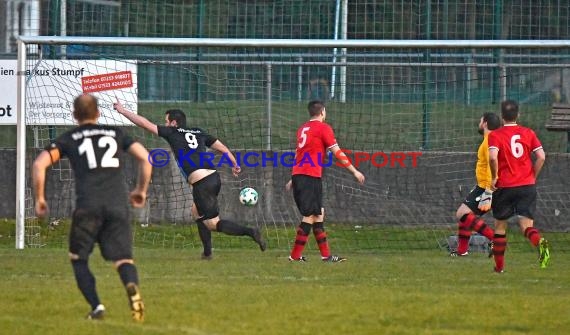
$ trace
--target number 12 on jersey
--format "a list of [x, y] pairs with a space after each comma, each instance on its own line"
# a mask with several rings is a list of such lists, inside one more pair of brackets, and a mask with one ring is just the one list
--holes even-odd
[[117, 150], [117, 145], [116, 141], [113, 137], [107, 136], [102, 136], [97, 142], [98, 148], [107, 148], [102, 157], [100, 164], [98, 164], [93, 145], [93, 142], [91, 138], [85, 138], [82, 142], [78, 147], [78, 151], [80, 155], [86, 154], [86, 156], [89, 169], [94, 169], [99, 166], [103, 168], [115, 168], [119, 167], [119, 159], [114, 157]]

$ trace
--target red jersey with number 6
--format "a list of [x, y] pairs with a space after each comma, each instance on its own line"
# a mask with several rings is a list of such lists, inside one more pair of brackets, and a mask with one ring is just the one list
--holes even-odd
[[507, 124], [502, 127], [491, 132], [488, 138], [489, 150], [498, 150], [498, 177], [497, 188], [522, 186], [535, 184], [535, 176], [531, 157], [531, 153], [542, 148], [541, 144], [533, 130], [516, 124]]
[[295, 159], [295, 164], [293, 167], [292, 174], [297, 175], [301, 174], [316, 177], [322, 177], [322, 165], [324, 165], [327, 150], [337, 145], [331, 126], [318, 120], [310, 120], [302, 125], [297, 132], [297, 145]]

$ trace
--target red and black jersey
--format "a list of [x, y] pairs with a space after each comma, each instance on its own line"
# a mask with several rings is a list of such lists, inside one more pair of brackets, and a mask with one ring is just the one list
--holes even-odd
[[502, 127], [491, 132], [488, 138], [489, 150], [498, 150], [498, 180], [496, 186], [500, 188], [522, 186], [535, 184], [535, 177], [531, 155], [535, 151], [541, 149], [542, 145], [533, 130], [516, 124], [507, 124]]
[[67, 157], [74, 172], [77, 202], [81, 204], [87, 202], [91, 203], [106, 200], [115, 201], [119, 199], [126, 202], [128, 192], [123, 169], [123, 154], [135, 142], [119, 128], [105, 125], [87, 124], [75, 128], [61, 135], [45, 149], [49, 151], [57, 149], [62, 157]]
[[217, 141], [217, 138], [209, 134], [205, 131], [199, 128], [185, 128], [161, 126], [157, 126], [159, 136], [164, 138], [169, 144], [177, 162], [186, 179], [193, 172], [199, 169], [210, 169], [214, 170], [215, 168], [211, 161], [201, 156], [201, 153], [207, 152], [207, 148]]
[[302, 125], [297, 132], [297, 145], [295, 159], [295, 164], [293, 168], [292, 174], [297, 175], [301, 174], [316, 177], [322, 177], [322, 166], [324, 163], [327, 150], [338, 144], [331, 126], [318, 120], [310, 120]]

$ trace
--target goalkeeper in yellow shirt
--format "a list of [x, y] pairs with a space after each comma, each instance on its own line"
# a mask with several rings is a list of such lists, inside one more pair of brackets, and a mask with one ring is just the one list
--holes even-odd
[[494, 231], [480, 218], [491, 209], [492, 197], [491, 185], [492, 181], [489, 162], [488, 134], [501, 126], [501, 121], [498, 115], [494, 113], [486, 113], [481, 117], [478, 129], [479, 133], [483, 135], [483, 140], [478, 149], [476, 167], [475, 171], [477, 184], [472, 190], [457, 210], [456, 215], [458, 221], [458, 249], [451, 252], [451, 256], [468, 256], [469, 242], [472, 232], [475, 231], [492, 241], [494, 236]]

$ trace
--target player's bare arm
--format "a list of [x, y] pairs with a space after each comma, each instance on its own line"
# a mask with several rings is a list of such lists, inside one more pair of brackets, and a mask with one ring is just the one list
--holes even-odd
[[34, 162], [32, 169], [32, 175], [34, 188], [35, 202], [35, 212], [38, 217], [44, 217], [48, 212], [48, 206], [45, 197], [45, 181], [46, 171], [49, 167], [60, 159], [60, 155], [59, 150], [55, 149], [51, 149], [53, 150], [41, 152]]
[[241, 171], [241, 167], [238, 165], [237, 161], [232, 153], [227, 146], [223, 144], [220, 140], [217, 140], [209, 147], [221, 153], [226, 155], [230, 160], [232, 164], [232, 171], [233, 175], [237, 177]]
[[124, 108], [121, 103], [117, 100], [113, 105], [114, 109], [136, 125], [154, 134], [154, 135], [158, 135], [158, 129], [157, 125], [153, 123], [144, 117], [140, 115], [134, 113]]
[[493, 147], [489, 149], [489, 165], [491, 172], [492, 182], [491, 186], [491, 190], [494, 191], [496, 190], [496, 185], [498, 178], [498, 149]]
[[535, 173], [535, 178], [538, 178], [538, 176], [545, 162], [546, 155], [544, 150], [545, 149], [541, 148], [534, 151], [535, 156], [535, 160], [533, 165], [534, 175]]
[[352, 165], [349, 160], [339, 147], [340, 146], [336, 145], [330, 148], [330, 149], [333, 153], [334, 156], [338, 159], [347, 162], [343, 164], [343, 165], [347, 170], [349, 170], [360, 184], [364, 184], [365, 178], [365, 176]]
[[150, 180], [152, 172], [152, 166], [148, 160], [149, 156], [148, 152], [144, 146], [137, 142], [135, 142], [129, 147], [128, 152], [138, 161], [138, 175], [137, 184], [134, 190], [130, 194], [130, 201], [134, 208], [141, 208], [144, 206], [146, 199], [148, 187]]

